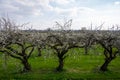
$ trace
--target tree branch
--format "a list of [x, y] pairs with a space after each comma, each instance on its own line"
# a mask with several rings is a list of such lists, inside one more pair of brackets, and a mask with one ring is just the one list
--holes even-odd
[[8, 51], [6, 50], [0, 50], [0, 52], [6, 53], [12, 57], [17, 59], [22, 60], [22, 58], [14, 55]]
[[34, 46], [27, 57], [28, 58], [29, 58], [34, 50]]

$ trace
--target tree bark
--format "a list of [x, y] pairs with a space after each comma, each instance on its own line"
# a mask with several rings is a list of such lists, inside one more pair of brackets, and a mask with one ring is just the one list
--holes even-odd
[[100, 68], [100, 71], [107, 71], [108, 69], [107, 70], [108, 64], [114, 59], [110, 58], [107, 58], [104, 63]]
[[60, 72], [60, 71], [64, 71], [63, 70], [64, 63], [62, 58], [59, 58], [59, 64], [57, 68], [55, 69]]
[[24, 67], [23, 68], [23, 72], [26, 72], [31, 71], [31, 67], [28, 61], [28, 59], [24, 59], [22, 62], [22, 63]]
[[88, 55], [88, 47], [85, 47], [84, 49], [85, 51], [85, 55]]
[[43, 55], [41, 53], [41, 48], [38, 48], [38, 56], [37, 54], [38, 57]]

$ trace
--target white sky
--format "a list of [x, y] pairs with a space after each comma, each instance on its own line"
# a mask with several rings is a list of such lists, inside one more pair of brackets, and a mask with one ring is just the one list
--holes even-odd
[[73, 19], [72, 27], [70, 28], [75, 29], [81, 29], [81, 27], [85, 27], [89, 28], [91, 23], [95, 26], [98, 26], [102, 24], [103, 23], [105, 23], [103, 29], [108, 29], [108, 25], [110, 27], [113, 25], [120, 24], [120, 0], [0, 0], [0, 16], [3, 17], [7, 15], [18, 23], [25, 23], [29, 22], [33, 25], [33, 29], [43, 29], [52, 28], [54, 25], [56, 20], [57, 21], [61, 23], [64, 22], [65, 19]]

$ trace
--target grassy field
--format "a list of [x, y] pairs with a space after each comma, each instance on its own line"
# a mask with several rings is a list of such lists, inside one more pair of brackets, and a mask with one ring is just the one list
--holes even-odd
[[[119, 56], [109, 64], [109, 70], [106, 72], [102, 72], [98, 71], [99, 67], [103, 64], [104, 60], [104, 56], [101, 54], [100, 53], [102, 53], [102, 49], [94, 49], [97, 51], [89, 51], [89, 55], [83, 55], [84, 51], [80, 49], [73, 49], [68, 52], [68, 57], [65, 59], [64, 70], [63, 72], [56, 72], [55, 69], [57, 67], [58, 63], [57, 57], [56, 56], [52, 54], [52, 51], [44, 50], [42, 51], [43, 55], [40, 57], [35, 57], [37, 52], [34, 52], [34, 53], [29, 60], [30, 63], [32, 67], [32, 71], [27, 73], [19, 73], [20, 69], [21, 71], [22, 65], [21, 66], [20, 61], [12, 58], [11, 57], [7, 57], [7, 62], [5, 62], [5, 56], [2, 54], [0, 54], [0, 80], [35, 80], [77, 80], [75, 79], [82, 80], [119, 80], [120, 78], [120, 58]], [[95, 54], [95, 53], [99, 51], [100, 52], [97, 54]]]

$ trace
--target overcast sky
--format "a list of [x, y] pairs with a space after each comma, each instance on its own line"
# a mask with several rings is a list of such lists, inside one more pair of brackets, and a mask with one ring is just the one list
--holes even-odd
[[18, 23], [24, 23], [29, 22], [33, 25], [33, 29], [45, 29], [50, 27], [51, 29], [54, 25], [56, 20], [57, 21], [61, 23], [68, 19], [73, 19], [72, 27], [70, 28], [75, 29], [81, 29], [81, 27], [85, 27], [89, 28], [91, 23], [95, 26], [99, 26], [100, 24], [104, 23], [104, 27], [102, 28], [106, 29], [114, 24], [120, 24], [120, 0], [0, 0], [0, 16], [3, 17], [7, 15]]

